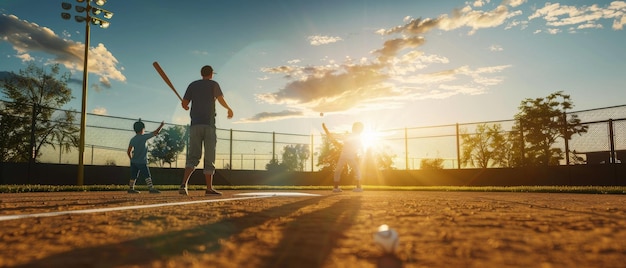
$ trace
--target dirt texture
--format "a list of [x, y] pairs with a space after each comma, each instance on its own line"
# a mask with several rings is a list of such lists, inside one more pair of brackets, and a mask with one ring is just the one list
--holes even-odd
[[[0, 267], [543, 267], [626, 267], [626, 196], [551, 193], [368, 191], [360, 192], [303, 191], [320, 196], [290, 196], [274, 195], [244, 199], [236, 194], [255, 191], [225, 191], [222, 197], [205, 197], [203, 191], [191, 191], [189, 196], [182, 196], [172, 190], [158, 194], [129, 194], [124, 192], [38, 193], [0, 194]], [[374, 242], [372, 236], [380, 224], [387, 224], [399, 233], [399, 246], [393, 253], [385, 254]], [[68, 214], [67, 211], [101, 209], [121, 208], [117, 210]], [[25, 215], [51, 212], [59, 214], [40, 214], [37, 218]], [[22, 215], [23, 219], [6, 218], [11, 215]], [[152, 204], [169, 204], [164, 206], [141, 207]]]

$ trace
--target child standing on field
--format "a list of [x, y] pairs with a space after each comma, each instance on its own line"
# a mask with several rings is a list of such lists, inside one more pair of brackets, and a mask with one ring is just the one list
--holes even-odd
[[[352, 191], [357, 192], [362, 192], [361, 177], [359, 163], [358, 159], [362, 151], [362, 145], [361, 134], [364, 128], [363, 124], [360, 122], [355, 122], [352, 127], [352, 131], [343, 141], [343, 147], [334, 171], [334, 175], [333, 179], [334, 183], [333, 192], [342, 192], [341, 188], [339, 188], [340, 177], [344, 167], [347, 164], [351, 168], [354, 173], [355, 178], [357, 182], [356, 188]], [[323, 129], [333, 144], [339, 145], [339, 141], [336, 140], [328, 130], [325, 124], [322, 124]]]
[[163, 121], [155, 131], [145, 134], [144, 135], [145, 128], [145, 124], [140, 120], [134, 123], [133, 128], [136, 133], [136, 135], [130, 140], [127, 152], [130, 162], [131, 177], [129, 183], [129, 188], [128, 193], [138, 194], [140, 192], [134, 189], [136, 180], [140, 178], [145, 178], [145, 181], [149, 188], [149, 193], [161, 193], [158, 189], [154, 188], [148, 166], [146, 141], [158, 134], [164, 125]]

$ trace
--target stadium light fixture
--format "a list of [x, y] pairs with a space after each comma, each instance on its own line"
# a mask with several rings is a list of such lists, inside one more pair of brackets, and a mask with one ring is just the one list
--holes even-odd
[[[75, 5], [74, 10], [81, 14], [74, 16], [75, 20], [80, 23], [85, 23], [85, 39], [84, 58], [82, 92], [81, 121], [79, 144], [79, 155], [78, 164], [77, 185], [82, 186], [84, 182], [84, 160], [85, 142], [86, 120], [86, 104], [88, 88], [88, 58], [90, 34], [90, 24], [98, 25], [102, 28], [108, 28], [110, 24], [107, 20], [97, 17], [97, 15], [101, 15], [106, 19], [112, 18], [113, 14], [112, 12], [96, 7], [92, 7], [91, 3], [93, 2], [99, 6], [103, 6], [106, 2], [106, 0], [76, 0], [76, 2], [86, 4], [84, 5]], [[63, 10], [72, 10], [72, 4], [62, 1], [61, 6]], [[61, 15], [62, 19], [67, 20], [71, 19], [71, 14], [64, 12]], [[90, 15], [92, 12], [94, 16]]]
[[113, 13], [107, 10], [95, 7], [92, 7], [92, 14], [97, 15], [103, 14], [102, 15], [103, 17], [107, 19], [108, 19], [112, 18], [113, 14]]

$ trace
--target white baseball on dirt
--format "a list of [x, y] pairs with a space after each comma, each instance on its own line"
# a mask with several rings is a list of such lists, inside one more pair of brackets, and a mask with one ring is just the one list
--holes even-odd
[[398, 244], [399, 238], [398, 233], [387, 225], [384, 224], [378, 227], [378, 231], [374, 233], [373, 237], [375, 243], [381, 247], [386, 253], [391, 253], [395, 251]]

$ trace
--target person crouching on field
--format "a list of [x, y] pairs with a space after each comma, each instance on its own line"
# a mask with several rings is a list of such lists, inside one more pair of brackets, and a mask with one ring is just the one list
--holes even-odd
[[135, 122], [133, 126], [136, 135], [130, 139], [130, 140], [127, 152], [130, 162], [131, 177], [129, 183], [129, 188], [128, 193], [136, 194], [141, 193], [135, 189], [135, 183], [138, 178], [145, 178], [146, 183], [149, 188], [149, 192], [156, 194], [161, 192], [158, 189], [154, 188], [148, 166], [146, 141], [159, 134], [164, 125], [163, 121], [158, 128], [152, 132], [144, 134], [145, 129], [145, 125], [139, 118], [139, 121]]

